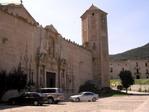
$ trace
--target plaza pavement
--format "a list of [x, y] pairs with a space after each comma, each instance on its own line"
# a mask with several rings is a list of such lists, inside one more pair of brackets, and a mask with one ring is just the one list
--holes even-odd
[[125, 96], [109, 97], [101, 98], [95, 102], [64, 102], [57, 104], [46, 104], [42, 106], [23, 106], [15, 105], [17, 106], [7, 105], [0, 105], [0, 112], [149, 112], [149, 94], [145, 93], [142, 93], [129, 91], [128, 93], [132, 94], [134, 94], [129, 96]]

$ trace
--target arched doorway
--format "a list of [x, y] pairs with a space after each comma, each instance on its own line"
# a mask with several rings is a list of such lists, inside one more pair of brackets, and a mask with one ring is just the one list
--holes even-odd
[[55, 81], [56, 83], [56, 73], [48, 72], [46, 74], [46, 86], [49, 87], [55, 87], [56, 86]]
[[140, 75], [138, 75], [137, 74], [136, 79], [140, 79]]

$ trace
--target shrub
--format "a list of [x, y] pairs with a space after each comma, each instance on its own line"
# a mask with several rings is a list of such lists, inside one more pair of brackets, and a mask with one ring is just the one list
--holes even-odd
[[1, 72], [0, 70], [0, 97], [1, 97], [6, 88], [6, 83], [7, 79], [6, 75], [6, 71], [2, 70]]
[[123, 86], [122, 85], [118, 85], [117, 88], [117, 89], [121, 91], [123, 88]]
[[27, 75], [22, 72], [18, 69], [19, 70], [15, 70], [11, 72], [7, 73], [6, 72], [5, 70], [0, 71], [0, 97], [5, 93], [3, 92], [14, 89], [20, 90], [26, 88], [27, 82]]
[[143, 89], [139, 88], [138, 92], [142, 92], [142, 90]]
[[94, 81], [90, 80], [86, 81], [83, 85], [80, 86], [79, 91], [80, 92], [89, 91], [93, 92], [97, 94], [99, 94], [101, 89], [99, 85]]
[[27, 78], [26, 74], [25, 74], [22, 72], [18, 70], [14, 70], [14, 71], [9, 73], [8, 75], [7, 90], [14, 89], [20, 90], [25, 88], [27, 83]]
[[144, 92], [148, 92], [146, 88], [144, 91]]
[[100, 96], [101, 95], [105, 95], [111, 93], [111, 91], [112, 91], [110, 87], [103, 87], [101, 90]]

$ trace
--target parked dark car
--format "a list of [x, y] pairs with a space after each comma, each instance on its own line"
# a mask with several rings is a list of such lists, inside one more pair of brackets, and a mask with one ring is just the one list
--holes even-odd
[[46, 97], [40, 93], [36, 92], [26, 92], [24, 93], [20, 96], [12, 98], [9, 99], [9, 103], [14, 105], [17, 104], [32, 104], [36, 106], [38, 105], [42, 105], [42, 104], [47, 102], [48, 101], [47, 97]]

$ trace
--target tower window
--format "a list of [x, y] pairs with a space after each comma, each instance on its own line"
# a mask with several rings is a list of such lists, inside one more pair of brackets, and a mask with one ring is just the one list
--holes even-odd
[[96, 14], [92, 13], [92, 17], [93, 16]]
[[138, 62], [136, 62], [136, 66], [138, 66]]
[[94, 41], [92, 49], [93, 47], [94, 51], [96, 49], [96, 45]]
[[136, 69], [137, 74], [139, 74], [139, 69]]
[[122, 71], [124, 71], [124, 68], [122, 68]]
[[146, 69], [146, 74], [149, 74], [149, 71], [147, 70]]
[[113, 68], [110, 68], [110, 72], [112, 73], [113, 72]]

